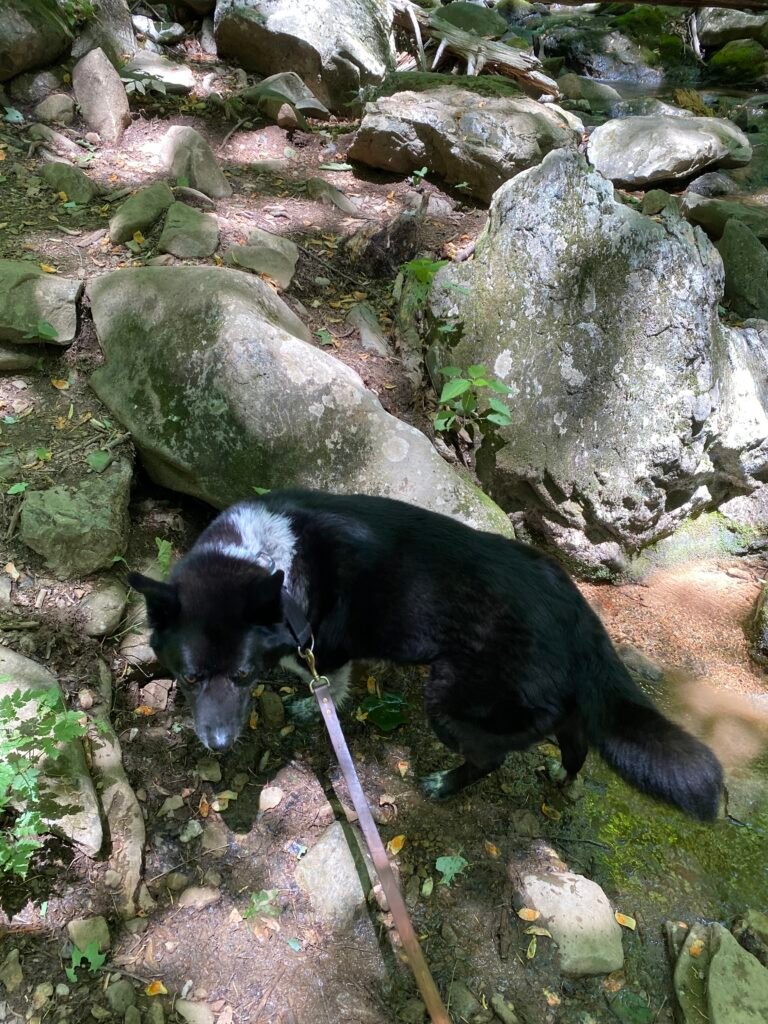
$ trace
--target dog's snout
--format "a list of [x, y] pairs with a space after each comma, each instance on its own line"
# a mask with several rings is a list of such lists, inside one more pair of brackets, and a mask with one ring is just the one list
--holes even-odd
[[226, 751], [234, 744], [235, 736], [228, 731], [223, 729], [217, 729], [208, 733], [205, 740], [206, 745], [211, 749], [217, 751]]

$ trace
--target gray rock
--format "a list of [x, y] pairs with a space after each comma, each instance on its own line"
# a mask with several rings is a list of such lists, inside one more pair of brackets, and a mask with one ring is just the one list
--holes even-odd
[[124, 586], [114, 579], [99, 585], [81, 601], [78, 610], [81, 627], [85, 635], [93, 637], [105, 637], [112, 636], [122, 621], [127, 599], [127, 592]]
[[126, 632], [120, 644], [120, 655], [139, 678], [144, 679], [153, 675], [158, 667], [158, 661], [150, 642], [151, 636], [151, 630], [147, 621], [145, 601], [136, 595], [132, 594], [129, 600], [126, 616]]
[[480, 477], [503, 508], [522, 509], [521, 521], [584, 566], [623, 567], [625, 555], [672, 531], [690, 515], [727, 499], [740, 488], [754, 491], [765, 451], [766, 408], [760, 339], [721, 329], [716, 308], [722, 293], [722, 264], [716, 251], [681, 218], [663, 216], [658, 222], [614, 200], [612, 186], [575, 154], [560, 150], [503, 186], [494, 197], [487, 226], [470, 263], [445, 266], [434, 278], [430, 310], [435, 322], [459, 327], [461, 340], [448, 350], [443, 333], [432, 332], [428, 366], [482, 364], [515, 390], [509, 402], [514, 425], [499, 430], [502, 447], [484, 444], [476, 461]]
[[67, 932], [71, 942], [79, 949], [85, 950], [91, 942], [96, 942], [98, 949], [102, 951], [109, 949], [111, 945], [111, 939], [109, 929], [105, 918], [101, 916], [73, 919], [67, 925]]
[[128, 979], [121, 979], [107, 986], [105, 993], [107, 1001], [112, 1009], [113, 1013], [124, 1016], [128, 1008], [134, 1006], [136, 1002], [136, 993], [132, 984]]
[[614, 105], [622, 101], [621, 94], [611, 86], [587, 77], [568, 73], [557, 78], [557, 84], [564, 97], [571, 100], [586, 100], [592, 109], [612, 109]]
[[32, 124], [28, 130], [28, 135], [32, 140], [44, 142], [46, 147], [54, 153], [69, 161], [81, 159], [85, 154], [85, 150], [65, 135], [44, 124]]
[[240, 92], [241, 99], [252, 104], [271, 120], [276, 120], [284, 101], [279, 99], [264, 96], [262, 90], [266, 88], [279, 93], [291, 102], [304, 116], [325, 120], [330, 116], [329, 110], [312, 92], [295, 72], [289, 71], [270, 76], [255, 86]]
[[651, 216], [655, 216], [666, 210], [678, 216], [681, 214], [680, 205], [676, 197], [661, 189], [652, 189], [644, 195], [641, 207], [642, 213]]
[[62, 162], [49, 162], [42, 168], [41, 177], [52, 190], [58, 192], [65, 192], [69, 200], [79, 204], [86, 205], [94, 200], [100, 193], [100, 188], [98, 184], [90, 179], [81, 169]]
[[483, 6], [462, 0], [454, 0], [450, 4], [438, 9], [435, 15], [439, 20], [462, 30], [486, 38], [494, 38], [502, 36], [508, 28], [505, 18], [495, 11], [489, 10]]
[[353, 327], [360, 332], [360, 340], [363, 348], [383, 356], [388, 356], [392, 354], [387, 338], [383, 331], [375, 310], [368, 303], [360, 302], [350, 307], [346, 320]]
[[199, 208], [204, 211], [211, 211], [216, 209], [216, 202], [203, 193], [195, 189], [185, 186], [175, 186], [173, 191], [176, 199], [177, 200], [191, 206]]
[[36, 352], [29, 350], [17, 349], [10, 345], [0, 343], [0, 373], [5, 373], [28, 369], [35, 366], [39, 358]]
[[26, 492], [20, 519], [20, 533], [22, 541], [43, 557], [48, 567], [61, 577], [89, 573], [111, 566], [115, 557], [123, 555], [127, 544], [128, 524], [128, 505], [132, 475], [131, 467], [126, 460], [117, 460], [102, 473], [85, 478], [75, 487], [60, 485], [44, 490]]
[[448, 994], [448, 1001], [452, 1012], [458, 1020], [468, 1021], [474, 1017], [482, 1008], [481, 1004], [463, 981], [455, 980], [450, 983]]
[[768, 667], [768, 587], [763, 586], [757, 601], [754, 614], [750, 624], [750, 641], [749, 652], [754, 661], [763, 666]]
[[165, 1014], [161, 1003], [156, 999], [151, 1001], [147, 1012], [147, 1024], [165, 1024]]
[[703, 169], [718, 167], [733, 167], [747, 164], [751, 158], [751, 146], [743, 132], [729, 121], [708, 117], [675, 117], [647, 116], [611, 120], [596, 128], [590, 136], [587, 151], [590, 162], [607, 178], [618, 184], [633, 188], [646, 186], [652, 182], [682, 180]]
[[132, 15], [132, 23], [134, 29], [159, 45], [173, 45], [179, 42], [185, 37], [186, 33], [184, 26], [176, 22], [164, 21], [157, 21], [142, 15]]
[[0, 260], [0, 295], [4, 296], [0, 308], [0, 340], [21, 344], [35, 342], [39, 339], [38, 324], [48, 322], [56, 330], [56, 337], [51, 339], [54, 344], [67, 345], [74, 340], [77, 329], [77, 304], [83, 289], [83, 282], [43, 272], [37, 264], [26, 261]]
[[746, 225], [733, 219], [726, 222], [725, 228], [717, 247], [723, 261], [725, 276], [725, 298], [731, 309], [741, 317], [748, 318], [768, 319], [768, 250]]
[[259, 699], [259, 710], [265, 727], [269, 729], [277, 729], [282, 728], [285, 723], [285, 709], [283, 702], [278, 694], [271, 690], [265, 690]]
[[334, 821], [323, 833], [320, 839], [298, 863], [295, 870], [295, 879], [310, 899], [315, 917], [326, 927], [336, 933], [352, 928], [356, 920], [365, 910], [365, 896], [353, 857], [348, 845], [342, 825]]
[[71, 124], [74, 119], [74, 102], [70, 96], [62, 93], [54, 93], [47, 97], [36, 106], [33, 112], [34, 117], [38, 120], [47, 123], [57, 123], [65, 125]]
[[689, 117], [694, 116], [690, 110], [661, 101], [654, 97], [644, 96], [635, 96], [616, 103], [611, 107], [611, 115], [615, 118], [622, 118], [638, 116], [654, 116]]
[[247, 246], [232, 246], [225, 254], [225, 261], [230, 265], [269, 275], [283, 290], [289, 286], [293, 277], [298, 259], [299, 251], [295, 243], [281, 236], [256, 228], [250, 232]]
[[72, 34], [63, 17], [55, 0], [4, 0], [0, 13], [0, 81], [8, 80], [28, 70], [49, 65], [68, 50], [72, 42]]
[[768, 209], [764, 206], [740, 200], [710, 199], [686, 193], [682, 201], [682, 209], [685, 217], [692, 223], [699, 226], [714, 240], [721, 239], [728, 221], [734, 220], [748, 227], [754, 235], [758, 237], [764, 245], [768, 245]]
[[420, 92], [405, 91], [381, 98], [366, 106], [365, 116], [348, 152], [349, 159], [400, 174], [406, 174], [425, 166], [434, 174], [452, 184], [467, 183], [471, 194], [487, 201], [502, 183], [524, 169], [539, 163], [547, 152], [564, 147], [575, 149], [580, 141], [583, 127], [577, 118], [553, 104], [543, 105], [526, 97], [486, 98], [479, 104], [475, 94], [452, 86], [443, 86]]
[[217, 220], [209, 214], [201, 212], [181, 202], [174, 202], [168, 209], [162, 233], [158, 242], [158, 248], [161, 252], [170, 253], [180, 258], [204, 258], [213, 254], [219, 244], [219, 229]]
[[652, 65], [653, 58], [647, 49], [637, 43], [626, 34], [612, 27], [609, 19], [599, 17], [593, 13], [586, 22], [583, 18], [576, 20], [551, 19], [537, 36], [540, 58], [562, 57], [567, 67], [580, 75], [616, 82], [626, 81], [647, 86], [660, 85], [665, 81], [665, 69], [656, 62]]
[[214, 31], [213, 17], [205, 17], [202, 22], [200, 34], [200, 44], [202, 52], [211, 55], [217, 56], [217, 49]]
[[732, 933], [742, 947], [754, 956], [764, 967], [768, 968], [768, 915], [760, 911], [749, 909], [733, 924]]
[[28, 72], [13, 78], [10, 84], [10, 94], [13, 101], [25, 104], [38, 103], [53, 93], [61, 90], [64, 83], [64, 69], [57, 69], [34, 72]]
[[157, 481], [221, 507], [253, 493], [254, 486], [277, 487], [291, 483], [349, 492], [386, 493], [500, 532], [511, 532], [505, 516], [470, 484], [452, 472], [422, 433], [388, 415], [354, 371], [309, 342], [309, 331], [270, 288], [258, 278], [232, 270], [202, 267], [172, 267], [123, 270], [93, 280], [88, 290], [97, 332], [107, 361], [93, 375], [90, 382], [102, 400], [131, 431], [149, 473]]
[[[82, 741], [78, 738], [57, 745], [61, 753], [54, 762], [44, 756], [38, 760], [41, 800], [40, 813], [52, 831], [67, 837], [87, 856], [94, 857], [102, 847], [103, 836], [98, 800], [86, 764]], [[19, 690], [23, 693], [45, 690], [54, 690], [61, 693], [57, 680], [44, 667], [6, 647], [0, 647], [0, 698]], [[34, 700], [21, 707], [17, 721], [28, 721], [37, 715], [38, 704]]]
[[394, 55], [390, 41], [393, 13], [386, 0], [313, 0], [298, 7], [293, 0], [235, 0], [231, 4], [217, 4], [214, 20], [216, 44], [219, 57], [234, 58], [244, 69], [268, 76], [290, 69], [312, 86], [312, 90], [327, 108], [335, 113], [355, 114], [360, 108], [360, 90], [366, 86], [380, 84], [394, 64]]
[[163, 56], [141, 49], [124, 68], [125, 72], [146, 76], [156, 79], [164, 84], [168, 94], [189, 94], [195, 86], [194, 74], [187, 65], [174, 62]]
[[177, 902], [177, 906], [183, 909], [186, 908], [203, 909], [214, 904], [221, 899], [221, 892], [217, 889], [211, 886], [191, 886], [182, 892]]
[[205, 1003], [192, 1001], [185, 999], [177, 999], [174, 1003], [174, 1009], [183, 1019], [188, 1024], [214, 1024], [215, 1020], [215, 1016], [213, 1012]]
[[707, 1004], [711, 1024], [763, 1024], [768, 1018], [768, 970], [751, 954], [741, 947], [733, 936], [719, 924], [712, 924], [711, 928], [712, 940], [712, 951], [707, 978]]
[[114, 244], [130, 240], [136, 231], [144, 231], [150, 228], [174, 202], [174, 194], [165, 182], [155, 182], [154, 184], [141, 189], [128, 198], [118, 209], [109, 221], [109, 237]]
[[558, 946], [561, 972], [570, 976], [580, 976], [610, 973], [621, 968], [624, 960], [620, 925], [615, 920], [613, 910], [604, 892], [596, 883], [580, 875], [569, 872], [559, 872], [540, 875], [527, 875], [522, 878], [519, 896], [524, 906], [538, 910], [541, 916], [540, 923], [548, 929]]
[[738, 192], [739, 188], [735, 181], [726, 174], [714, 171], [700, 175], [689, 184], [686, 191], [705, 197], [715, 197]]
[[126, 1010], [124, 1017], [124, 1024], [142, 1024], [142, 1014], [138, 1007], [134, 1006], [129, 1006]]
[[91, 130], [97, 132], [102, 139], [108, 142], [118, 142], [131, 120], [128, 99], [120, 77], [102, 49], [96, 48], [80, 59], [73, 69], [72, 78], [74, 93], [83, 119]]
[[768, 14], [762, 14], [736, 10], [729, 10], [713, 7], [700, 9], [696, 15], [700, 45], [708, 48], [722, 46], [731, 40], [754, 39], [768, 47]]
[[19, 948], [12, 948], [0, 966], [0, 980], [8, 993], [14, 992], [24, 980], [23, 973], [20, 964]]
[[167, 171], [176, 179], [187, 179], [185, 183], [212, 198], [223, 198], [231, 195], [232, 189], [222, 172], [210, 147], [203, 137], [193, 128], [184, 126], [173, 126], [166, 134], [161, 149], [161, 158]]
[[94, 49], [100, 48], [116, 66], [120, 65], [126, 57], [132, 55], [136, 49], [136, 44], [127, 0], [93, 0], [94, 16], [78, 28], [78, 33], [72, 48], [72, 58], [78, 59]]

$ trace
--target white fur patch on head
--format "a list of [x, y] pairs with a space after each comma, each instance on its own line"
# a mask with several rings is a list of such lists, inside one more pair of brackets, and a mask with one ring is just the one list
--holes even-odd
[[[296, 538], [289, 518], [285, 515], [273, 513], [263, 506], [242, 503], [233, 506], [220, 515], [209, 528], [210, 535], [201, 540], [199, 549], [215, 551], [222, 554], [263, 565], [273, 571], [282, 570], [285, 576], [285, 587], [291, 591], [291, 573], [295, 552]], [[226, 534], [233, 532], [239, 533], [239, 539], [223, 541], [216, 538], [216, 526], [227, 526]]]

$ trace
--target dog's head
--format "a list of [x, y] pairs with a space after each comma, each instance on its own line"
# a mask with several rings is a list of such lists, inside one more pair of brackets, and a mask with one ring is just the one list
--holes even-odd
[[282, 605], [283, 571], [274, 572], [232, 558], [190, 555], [176, 566], [167, 584], [136, 573], [129, 574], [129, 584], [145, 597], [152, 646], [161, 664], [174, 675], [192, 710], [196, 735], [209, 749], [226, 750], [241, 734], [249, 715], [251, 689], [260, 671], [296, 645], [284, 621]]

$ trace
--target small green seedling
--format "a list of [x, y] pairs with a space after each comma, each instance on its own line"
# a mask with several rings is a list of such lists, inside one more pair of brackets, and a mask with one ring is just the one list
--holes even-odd
[[439, 884], [448, 886], [452, 883], [456, 876], [465, 870], [469, 865], [465, 858], [459, 855], [438, 857], [435, 863], [436, 869], [442, 874]]
[[483, 365], [472, 365], [465, 372], [455, 366], [442, 367], [438, 372], [447, 379], [442, 389], [438, 402], [438, 409], [433, 421], [436, 432], [447, 432], [465, 430], [473, 437], [476, 427], [484, 435], [497, 428], [511, 425], [512, 419], [509, 408], [505, 402], [494, 396], [485, 397], [487, 391], [508, 396], [515, 393], [512, 388], [490, 375]]
[[281, 909], [275, 902], [279, 894], [279, 889], [270, 889], [268, 890], [261, 890], [250, 895], [249, 905], [245, 910], [242, 915], [244, 919], [248, 919], [256, 917], [276, 918], [280, 916]]
[[410, 184], [415, 187], [421, 184], [429, 172], [429, 168], [425, 166], [421, 168], [413, 171], [409, 178]]
[[407, 701], [399, 694], [395, 693], [370, 694], [361, 702], [358, 716], [359, 720], [371, 722], [384, 732], [390, 732], [407, 721], [406, 711], [408, 707]]
[[37, 322], [34, 328], [27, 332], [24, 336], [25, 339], [32, 340], [55, 341], [58, 337], [57, 329], [47, 321], [41, 320]]
[[7, 489], [6, 494], [11, 496], [15, 495], [22, 494], [28, 489], [28, 482], [24, 481], [20, 481], [13, 484]]
[[172, 542], [155, 536], [155, 544], [157, 548], [157, 552], [156, 561], [163, 580], [166, 579], [170, 571], [173, 552]]
[[65, 972], [68, 979], [73, 983], [77, 983], [77, 970], [82, 964], [84, 960], [87, 964], [90, 973], [96, 975], [106, 960], [106, 955], [99, 952], [98, 942], [94, 940], [87, 945], [85, 950], [81, 950], [75, 945], [71, 954], [71, 966], [65, 968]]

